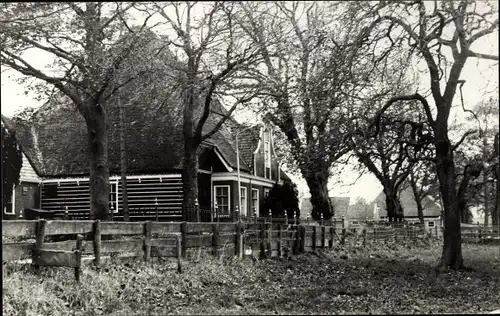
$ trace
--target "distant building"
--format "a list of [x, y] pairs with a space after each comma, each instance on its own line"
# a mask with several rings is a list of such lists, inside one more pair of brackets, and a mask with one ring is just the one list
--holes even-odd
[[[440, 205], [435, 200], [428, 196], [424, 198], [422, 203], [425, 226], [427, 228], [432, 228], [436, 226], [442, 226], [441, 218], [442, 220], [442, 210]], [[419, 221], [418, 214], [417, 205], [411, 188], [407, 188], [400, 193], [400, 202], [403, 208], [405, 221], [414, 222]], [[385, 198], [386, 199], [384, 192], [382, 190], [370, 205], [374, 211], [374, 215], [379, 215], [373, 218], [382, 220], [387, 219], [387, 214]]]
[[[330, 199], [335, 211], [335, 217], [340, 218], [347, 215], [350, 201], [350, 197], [330, 197]], [[309, 198], [302, 198], [300, 202], [300, 218], [304, 218], [311, 217], [312, 205]]]
[[[350, 197], [329, 197], [335, 210], [335, 217], [340, 218], [345, 217], [349, 226], [354, 226], [362, 222], [369, 220], [387, 220], [387, 213], [385, 201], [385, 195], [382, 190], [371, 204], [358, 203], [350, 205]], [[442, 226], [441, 206], [434, 200], [430, 197], [426, 197], [423, 202], [423, 211], [425, 227], [429, 229], [438, 226]], [[405, 220], [409, 222], [419, 222], [417, 207], [412, 190], [409, 188], [400, 193], [400, 201], [403, 208]], [[312, 205], [309, 198], [302, 198], [300, 202], [301, 218], [306, 218], [311, 216]]]

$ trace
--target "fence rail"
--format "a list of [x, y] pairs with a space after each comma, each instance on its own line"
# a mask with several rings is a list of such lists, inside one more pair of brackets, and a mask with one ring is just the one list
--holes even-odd
[[[31, 258], [34, 266], [64, 266], [74, 268], [77, 280], [80, 274], [82, 255], [94, 256], [94, 264], [99, 265], [103, 254], [118, 254], [135, 257], [142, 257], [147, 261], [152, 257], [173, 257], [177, 258], [179, 272], [182, 270], [181, 260], [186, 259], [191, 251], [204, 248], [216, 256], [231, 255], [241, 257], [245, 255], [257, 255], [262, 258], [301, 253], [322, 248], [332, 248], [335, 243], [345, 244], [346, 242], [365, 245], [370, 240], [396, 240], [432, 237], [425, 229], [414, 227], [366, 227], [347, 229], [345, 222], [325, 221], [323, 225], [291, 222], [286, 218], [270, 220], [263, 217], [262, 221], [257, 219], [253, 222], [221, 222], [215, 223], [199, 222], [107, 222], [84, 220], [56, 220], [52, 221], [40, 220], [16, 220], [3, 222], [2, 235], [6, 237], [22, 237], [35, 238], [35, 242], [2, 242], [3, 261], [9, 261], [27, 259]], [[500, 242], [499, 226], [486, 229], [472, 227], [462, 228], [462, 239], [467, 242], [490, 241]], [[46, 236], [77, 235], [76, 240], [68, 240], [57, 242], [47, 242]], [[103, 236], [124, 235], [124, 239], [109, 240]], [[440, 237], [436, 232], [435, 237]]]

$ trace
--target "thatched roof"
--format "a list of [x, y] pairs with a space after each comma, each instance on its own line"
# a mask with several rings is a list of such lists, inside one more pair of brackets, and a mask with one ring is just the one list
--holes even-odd
[[[69, 103], [58, 104], [48, 103], [35, 114], [30, 121], [14, 120], [2, 117], [7, 126], [16, 131], [16, 135], [26, 155], [39, 175], [47, 177], [61, 177], [87, 175], [89, 171], [88, 164], [89, 149], [87, 131], [84, 119], [73, 104]], [[147, 106], [128, 106], [126, 110], [126, 125], [125, 136], [127, 144], [127, 168], [130, 173], [159, 173], [174, 172], [182, 169], [183, 145], [183, 138], [180, 124], [169, 115], [157, 110]], [[120, 172], [119, 113], [117, 104], [110, 103], [106, 108], [108, 120], [108, 148], [110, 173], [115, 174]], [[214, 134], [207, 143], [215, 146], [229, 165], [236, 168], [236, 154], [233, 142], [223, 130]], [[242, 133], [240, 137], [240, 171], [245, 172], [250, 172], [252, 165], [252, 148], [256, 148], [258, 139], [247, 138], [247, 134]], [[212, 115], [206, 123], [205, 129], [213, 127], [219, 118]]]

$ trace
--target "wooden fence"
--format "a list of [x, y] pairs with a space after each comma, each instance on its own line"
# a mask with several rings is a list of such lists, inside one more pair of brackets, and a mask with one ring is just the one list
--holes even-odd
[[[92, 256], [95, 264], [100, 265], [102, 256], [112, 254], [131, 257], [143, 257], [147, 262], [153, 257], [170, 257], [177, 258], [178, 271], [182, 271], [182, 260], [188, 259], [189, 255], [201, 249], [207, 250], [217, 257], [234, 255], [240, 257], [247, 255], [259, 256], [260, 258], [279, 257], [333, 247], [335, 243], [345, 244], [346, 240], [364, 245], [370, 240], [398, 240], [430, 237], [426, 231], [409, 227], [403, 228], [381, 227], [366, 227], [359, 229], [347, 229], [344, 221], [330, 221], [320, 225], [296, 224], [285, 219], [272, 221], [240, 222], [218, 223], [174, 222], [106, 222], [86, 220], [57, 220], [51, 221], [41, 220], [35, 221], [25, 220], [3, 221], [2, 236], [32, 238], [31, 242], [2, 242], [3, 261], [31, 259], [34, 266], [47, 266], [70, 267], [75, 269], [75, 276], [78, 281], [80, 275], [82, 256]], [[485, 232], [481, 231], [475, 235], [473, 239], [495, 238], [498, 234], [498, 229]], [[71, 235], [77, 239], [58, 242], [46, 242], [47, 236]], [[109, 239], [114, 235], [125, 236], [119, 239]], [[468, 230], [464, 236], [470, 237]]]

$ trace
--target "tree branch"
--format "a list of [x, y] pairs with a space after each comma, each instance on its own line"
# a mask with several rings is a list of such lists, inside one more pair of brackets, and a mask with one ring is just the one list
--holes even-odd
[[226, 121], [231, 115], [239, 104], [243, 104], [250, 101], [252, 99], [258, 95], [258, 93], [256, 92], [249, 96], [250, 97], [240, 99], [236, 102], [233, 105], [229, 110], [226, 115], [223, 116], [217, 123], [212, 130], [204, 135], [201, 136], [201, 141], [203, 141], [207, 139], [217, 132]]
[[476, 130], [470, 130], [466, 132], [456, 144], [452, 146], [452, 151], [456, 150], [463, 142], [468, 136], [476, 133], [478, 131]]
[[431, 126], [435, 123], [431, 112], [430, 107], [427, 101], [423, 96], [418, 93], [414, 93], [416, 94], [410, 95], [397, 96], [388, 100], [381, 110], [379, 110], [374, 118], [374, 120], [369, 126], [370, 129], [376, 124], [378, 124], [381, 115], [394, 103], [398, 101], [404, 101], [417, 100], [421, 103], [424, 108], [428, 121]]
[[467, 50], [467, 57], [474, 57], [484, 59], [493, 60], [498, 61], [499, 60], [499, 56], [491, 55], [489, 54], [477, 53], [470, 50]]
[[493, 32], [498, 28], [499, 24], [499, 20], [498, 19], [492, 23], [489, 28], [485, 29], [482, 30], [473, 35], [469, 38], [469, 45], [470, 45], [478, 39]]
[[249, 59], [253, 57], [251, 56], [247, 58], [241, 58], [234, 62], [228, 64], [227, 67], [214, 77], [211, 80], [210, 84], [209, 89], [205, 98], [203, 113], [196, 127], [195, 135], [201, 136], [202, 132], [203, 126], [208, 118], [210, 112], [210, 108], [213, 94], [219, 82], [222, 80], [233, 71], [235, 70], [235, 68], [244, 63], [244, 62]]

